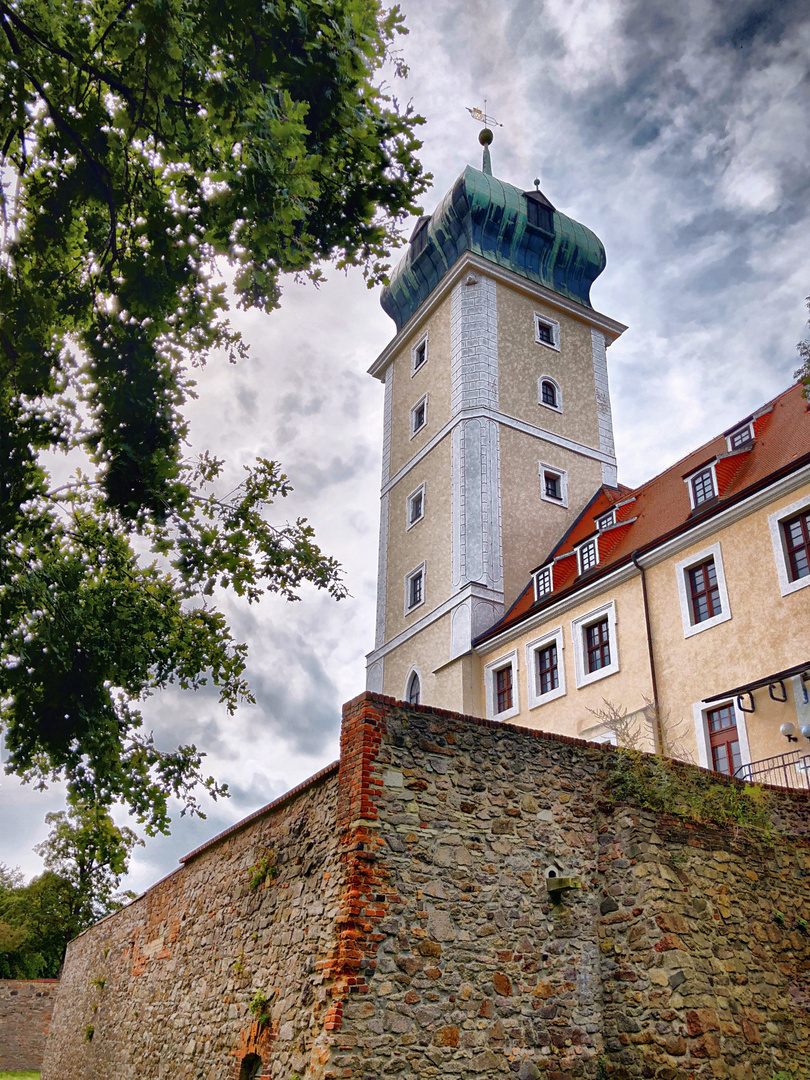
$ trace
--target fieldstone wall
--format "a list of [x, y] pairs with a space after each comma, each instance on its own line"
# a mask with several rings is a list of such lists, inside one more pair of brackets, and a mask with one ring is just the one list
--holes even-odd
[[[42, 1071], [45, 1080], [130, 1080], [194, 1078], [238, 1080], [242, 1060], [253, 1054], [268, 1065], [261, 1075], [288, 1078], [318, 1054], [316, 1013], [324, 1008], [318, 993], [323, 977], [317, 966], [330, 954], [340, 898], [339, 848], [336, 842], [337, 770], [334, 766], [184, 859], [181, 867], [123, 910], [103, 920], [69, 944], [63, 971], [60, 1006], [56, 1010]], [[254, 1013], [249, 1008], [259, 991], [269, 1000]]]
[[59, 980], [43, 979], [30, 981], [12, 980], [0, 980], [0, 1071], [36, 1071], [40, 1069], [51, 1019], [59, 988]]
[[[367, 693], [345, 708], [339, 774], [329, 771], [186, 859], [183, 867], [125, 910], [84, 934], [70, 946], [42, 1080], [150, 1080], [154, 1077], [246, 1078], [261, 1058], [261, 1076], [285, 1080], [364, 1080], [442, 1078], [557, 1080], [651, 1077], [674, 1080], [716, 1077], [769, 1079], [780, 1069], [799, 1080], [810, 1077], [810, 936], [803, 918], [810, 909], [810, 800], [806, 794], [775, 792], [775, 815], [784, 834], [764, 841], [743, 831], [687, 827], [676, 819], [605, 800], [609, 748], [397, 702]], [[251, 890], [251, 870], [269, 850], [278, 874]], [[248, 1008], [256, 989], [268, 996], [267, 1023], [259, 1023]]]

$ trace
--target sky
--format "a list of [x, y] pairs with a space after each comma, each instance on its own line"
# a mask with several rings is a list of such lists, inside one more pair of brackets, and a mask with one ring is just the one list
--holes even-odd
[[[465, 108], [484, 104], [499, 123], [492, 148], [493, 174], [527, 189], [535, 180], [557, 209], [594, 229], [607, 250], [607, 267], [590, 292], [594, 308], [630, 327], [607, 352], [620, 481], [635, 487], [787, 387], [799, 362], [794, 345], [806, 332], [810, 263], [810, 11], [805, 0], [469, 0], [403, 0], [409, 35], [400, 41], [410, 78], [391, 81], [391, 90], [426, 118], [420, 159], [435, 181], [422, 206], [430, 214], [467, 163], [481, 167], [476, 125]], [[248, 673], [257, 702], [230, 717], [211, 692], [168, 692], [147, 702], [144, 711], [160, 745], [194, 742], [208, 753], [204, 765], [231, 789], [231, 799], [206, 804], [207, 820], [175, 817], [171, 837], [151, 839], [135, 853], [126, 886], [139, 892], [174, 868], [179, 857], [338, 757], [341, 705], [365, 689], [365, 654], [373, 647], [383, 390], [365, 371], [393, 336], [394, 327], [359, 273], [327, 272], [328, 282], [318, 289], [287, 282], [279, 311], [234, 315], [251, 349], [250, 359], [234, 367], [215, 356], [198, 378], [198, 398], [190, 408], [192, 452], [207, 449], [228, 460], [231, 479], [258, 456], [280, 460], [295, 492], [270, 512], [273, 519], [307, 516], [322, 547], [342, 563], [351, 597], [338, 603], [306, 586], [300, 604], [269, 597], [252, 606], [228, 601], [224, 606], [236, 638], [250, 645]], [[38, 792], [6, 776], [0, 779], [0, 861], [34, 875], [43, 869], [32, 847], [46, 836], [45, 813], [63, 806], [61, 791]]]

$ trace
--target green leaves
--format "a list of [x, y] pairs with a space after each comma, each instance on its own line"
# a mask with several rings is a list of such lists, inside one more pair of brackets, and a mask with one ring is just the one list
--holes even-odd
[[[213, 599], [222, 588], [254, 601], [269, 590], [295, 600], [304, 581], [340, 597], [346, 593], [336, 564], [319, 550], [306, 519], [271, 525], [266, 510], [290, 488], [278, 463], [260, 460], [227, 498], [214, 490], [221, 466], [210, 456], [193, 465], [183, 460], [184, 404], [194, 391], [188, 370], [219, 348], [236, 361], [245, 349], [227, 321], [227, 297], [216, 263], [224, 258], [233, 266], [237, 304], [269, 310], [279, 303], [281, 273], [296, 272], [318, 280], [321, 260], [363, 266], [371, 282], [383, 277], [398, 224], [428, 184], [415, 157], [419, 118], [384, 93], [374, 80], [403, 28], [398, 10], [384, 12], [374, 0], [236, 0], [228, 5], [206, 0], [0, 0], [0, 155], [8, 183], [0, 189], [4, 229], [0, 257], [0, 629], [0, 711], [12, 770], [37, 783], [64, 776], [74, 797], [99, 804], [123, 798], [148, 830], [169, 830], [168, 799], [196, 813], [195, 784], [220, 791], [201, 771], [201, 755], [193, 745], [164, 752], [144, 730], [137, 703], [169, 684], [191, 689], [212, 681], [229, 710], [250, 694], [244, 680], [246, 645], [235, 642]], [[42, 451], [83, 448], [88, 473], [53, 491]]]

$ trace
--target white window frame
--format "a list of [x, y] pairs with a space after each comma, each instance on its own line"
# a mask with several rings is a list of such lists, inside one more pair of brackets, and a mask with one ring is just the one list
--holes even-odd
[[616, 524], [616, 513], [615, 508], [611, 508], [611, 509], [598, 516], [595, 520], [594, 524], [600, 533]]
[[420, 669], [415, 665], [410, 668], [406, 677], [404, 688], [403, 701], [410, 704], [409, 699], [409, 688], [412, 677], [416, 675], [419, 680], [420, 692], [420, 700], [419, 704], [423, 704], [423, 697], [424, 683]]
[[[618, 641], [616, 629], [616, 618], [615, 601], [611, 601], [573, 620], [571, 624], [571, 635], [574, 652], [576, 684], [580, 688], [619, 672], [619, 662]], [[610, 664], [593, 672], [587, 672], [586, 662], [585, 631], [595, 623], [602, 621], [606, 616], [608, 620], [608, 631], [611, 659]]]
[[[405, 575], [405, 606], [404, 610], [406, 616], [424, 605], [426, 596], [426, 562], [422, 562], [419, 566], [415, 567], [412, 571]], [[410, 605], [411, 585], [412, 580], [421, 574], [422, 578], [421, 600], [414, 604]]]
[[[564, 639], [563, 626], [559, 627], [527, 643], [525, 649], [527, 674], [528, 706], [531, 709], [544, 705], [566, 694], [564, 659]], [[551, 645], [556, 645], [557, 651], [558, 675], [559, 682], [558, 687], [543, 694], [538, 693], [538, 682], [536, 668], [536, 654]]]
[[[677, 586], [682, 618], [684, 637], [688, 638], [711, 628], [732, 618], [725, 577], [720, 543], [718, 542], [676, 563], [675, 568]], [[688, 582], [688, 571], [700, 564], [706, 562], [713, 558], [722, 611], [720, 613], [699, 623], [692, 623], [691, 593]]]
[[[553, 591], [553, 564], [549, 564], [534, 573], [534, 585], [535, 601], [539, 600], [546, 596], [550, 595]], [[542, 592], [539, 589], [539, 584], [540, 578], [548, 573], [549, 583], [549, 589]]]
[[[726, 436], [727, 448], [730, 453], [740, 451], [746, 445], [754, 440], [753, 422], [749, 422], [740, 426]], [[750, 438], [740, 446], [736, 447], [732, 444], [733, 437], [744, 431], [748, 431]]]
[[[560, 386], [556, 379], [549, 375], [545, 374], [540, 376], [538, 380], [538, 404], [543, 407], [556, 412], [562, 415], [563, 410], [562, 405], [562, 394]], [[544, 401], [542, 395], [542, 386], [544, 382], [550, 382], [554, 387], [558, 404], [553, 406]]]
[[[519, 714], [520, 710], [519, 700], [518, 663], [518, 653], [516, 648], [509, 653], [501, 656], [487, 664], [484, 669], [486, 702], [487, 719], [502, 721], [509, 719]], [[513, 704], [511, 708], [500, 712], [496, 711], [497, 698], [495, 677], [498, 672], [511, 666], [512, 670], [512, 686]]]
[[810, 493], [768, 516], [768, 523], [773, 547], [780, 590], [783, 597], [810, 586], [810, 575], [791, 582], [789, 575], [789, 564], [782, 525], [784, 521], [810, 508]]
[[[702, 466], [694, 471], [683, 479], [687, 487], [691, 510], [695, 510], [709, 504], [713, 498], [717, 498], [719, 493], [716, 472], [716, 460]], [[711, 471], [713, 489], [714, 493], [711, 498], [700, 503], [696, 503], [694, 495], [693, 484], [693, 480], [706, 471]]]
[[[411, 377], [424, 368], [429, 360], [429, 333], [425, 332], [417, 341], [413, 346], [411, 352]], [[425, 359], [421, 364], [417, 364], [417, 358], [419, 350], [424, 345], [425, 351]]]
[[[535, 339], [536, 343], [559, 352], [560, 350], [560, 325], [558, 321], [538, 312], [534, 312], [534, 323]], [[543, 341], [540, 336], [540, 325], [551, 331], [552, 342]]]
[[718, 700], [708, 703], [703, 701], [693, 704], [693, 713], [699, 764], [703, 768], [713, 772], [710, 738], [707, 716], [708, 711], [730, 704], [733, 706], [740, 747], [741, 764], [745, 765], [751, 763], [751, 756], [745, 714], [739, 707], [736, 698], [730, 698]]
[[[568, 478], [567, 471], [544, 462], [539, 462], [540, 488], [541, 499], [553, 505], [560, 506], [568, 508]], [[560, 483], [561, 499], [556, 499], [546, 494], [545, 487], [545, 475], [546, 471], [559, 477]]]
[[593, 545], [595, 550], [596, 559], [593, 565], [586, 569], [591, 570], [600, 564], [599, 539], [598, 534], [591, 537], [576, 547], [577, 567], [578, 575], [587, 572], [583, 567], [582, 552], [588, 547]]
[[[426, 482], [424, 482], [407, 496], [406, 503], [406, 531], [410, 529], [424, 519], [426, 511]], [[411, 512], [411, 505], [415, 498], [421, 494], [421, 514], [416, 518], [412, 519]]]
[[[414, 437], [427, 426], [428, 420], [429, 395], [425, 392], [412, 407], [410, 411], [410, 439]], [[424, 422], [417, 427], [414, 427], [416, 413], [424, 404]]]

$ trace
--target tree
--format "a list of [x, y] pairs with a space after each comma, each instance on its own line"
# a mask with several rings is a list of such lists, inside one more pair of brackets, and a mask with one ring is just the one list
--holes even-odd
[[45, 821], [52, 827], [47, 839], [33, 849], [43, 858], [46, 869], [55, 873], [72, 886], [73, 896], [69, 909], [69, 923], [83, 929], [122, 905], [123, 901], [135, 894], [117, 895], [121, 879], [128, 871], [131, 850], [137, 845], [143, 846], [143, 842], [130, 828], [117, 826], [106, 809], [74, 800], [69, 801], [68, 810], [47, 814]]
[[74, 888], [70, 882], [51, 871], [47, 871], [26, 885], [18, 871], [8, 871], [3, 866], [0, 870], [0, 977], [27, 979], [58, 976], [67, 943], [84, 928], [74, 917], [76, 897]]
[[[795, 378], [803, 380], [806, 384], [804, 393], [806, 398], [810, 392], [810, 336], [801, 340], [797, 345], [797, 350], [801, 359], [801, 364], [795, 373]], [[808, 309], [810, 309], [810, 296], [807, 296], [807, 303]], [[810, 319], [808, 322], [808, 331], [810, 331]]]
[[[398, 221], [412, 212], [428, 181], [415, 157], [418, 118], [375, 82], [386, 59], [404, 73], [391, 48], [403, 26], [398, 9], [383, 11], [376, 0], [67, 0], [0, 0], [0, 144], [4, 233], [0, 262], [0, 527], [0, 707], [11, 771], [40, 784], [62, 776], [76, 800], [103, 806], [122, 799], [150, 833], [169, 830], [168, 798], [178, 796], [185, 811], [199, 812], [195, 784], [220, 792], [193, 745], [164, 752], [144, 730], [137, 702], [170, 683], [193, 689], [211, 679], [229, 711], [251, 695], [244, 679], [246, 645], [234, 641], [214, 596], [223, 587], [255, 601], [267, 590], [294, 600], [303, 581], [344, 596], [339, 567], [321, 552], [305, 519], [278, 526], [265, 519], [266, 508], [291, 490], [279, 464], [259, 459], [228, 497], [216, 494], [224, 463], [211, 455], [185, 461], [183, 404], [194, 391], [189, 371], [216, 348], [237, 360], [245, 350], [227, 320], [228, 296], [220, 265], [229, 262], [238, 305], [269, 310], [279, 303], [281, 273], [294, 272], [318, 281], [321, 260], [363, 266], [372, 284], [383, 277]], [[42, 453], [80, 447], [87, 465], [67, 485], [53, 485]]]

